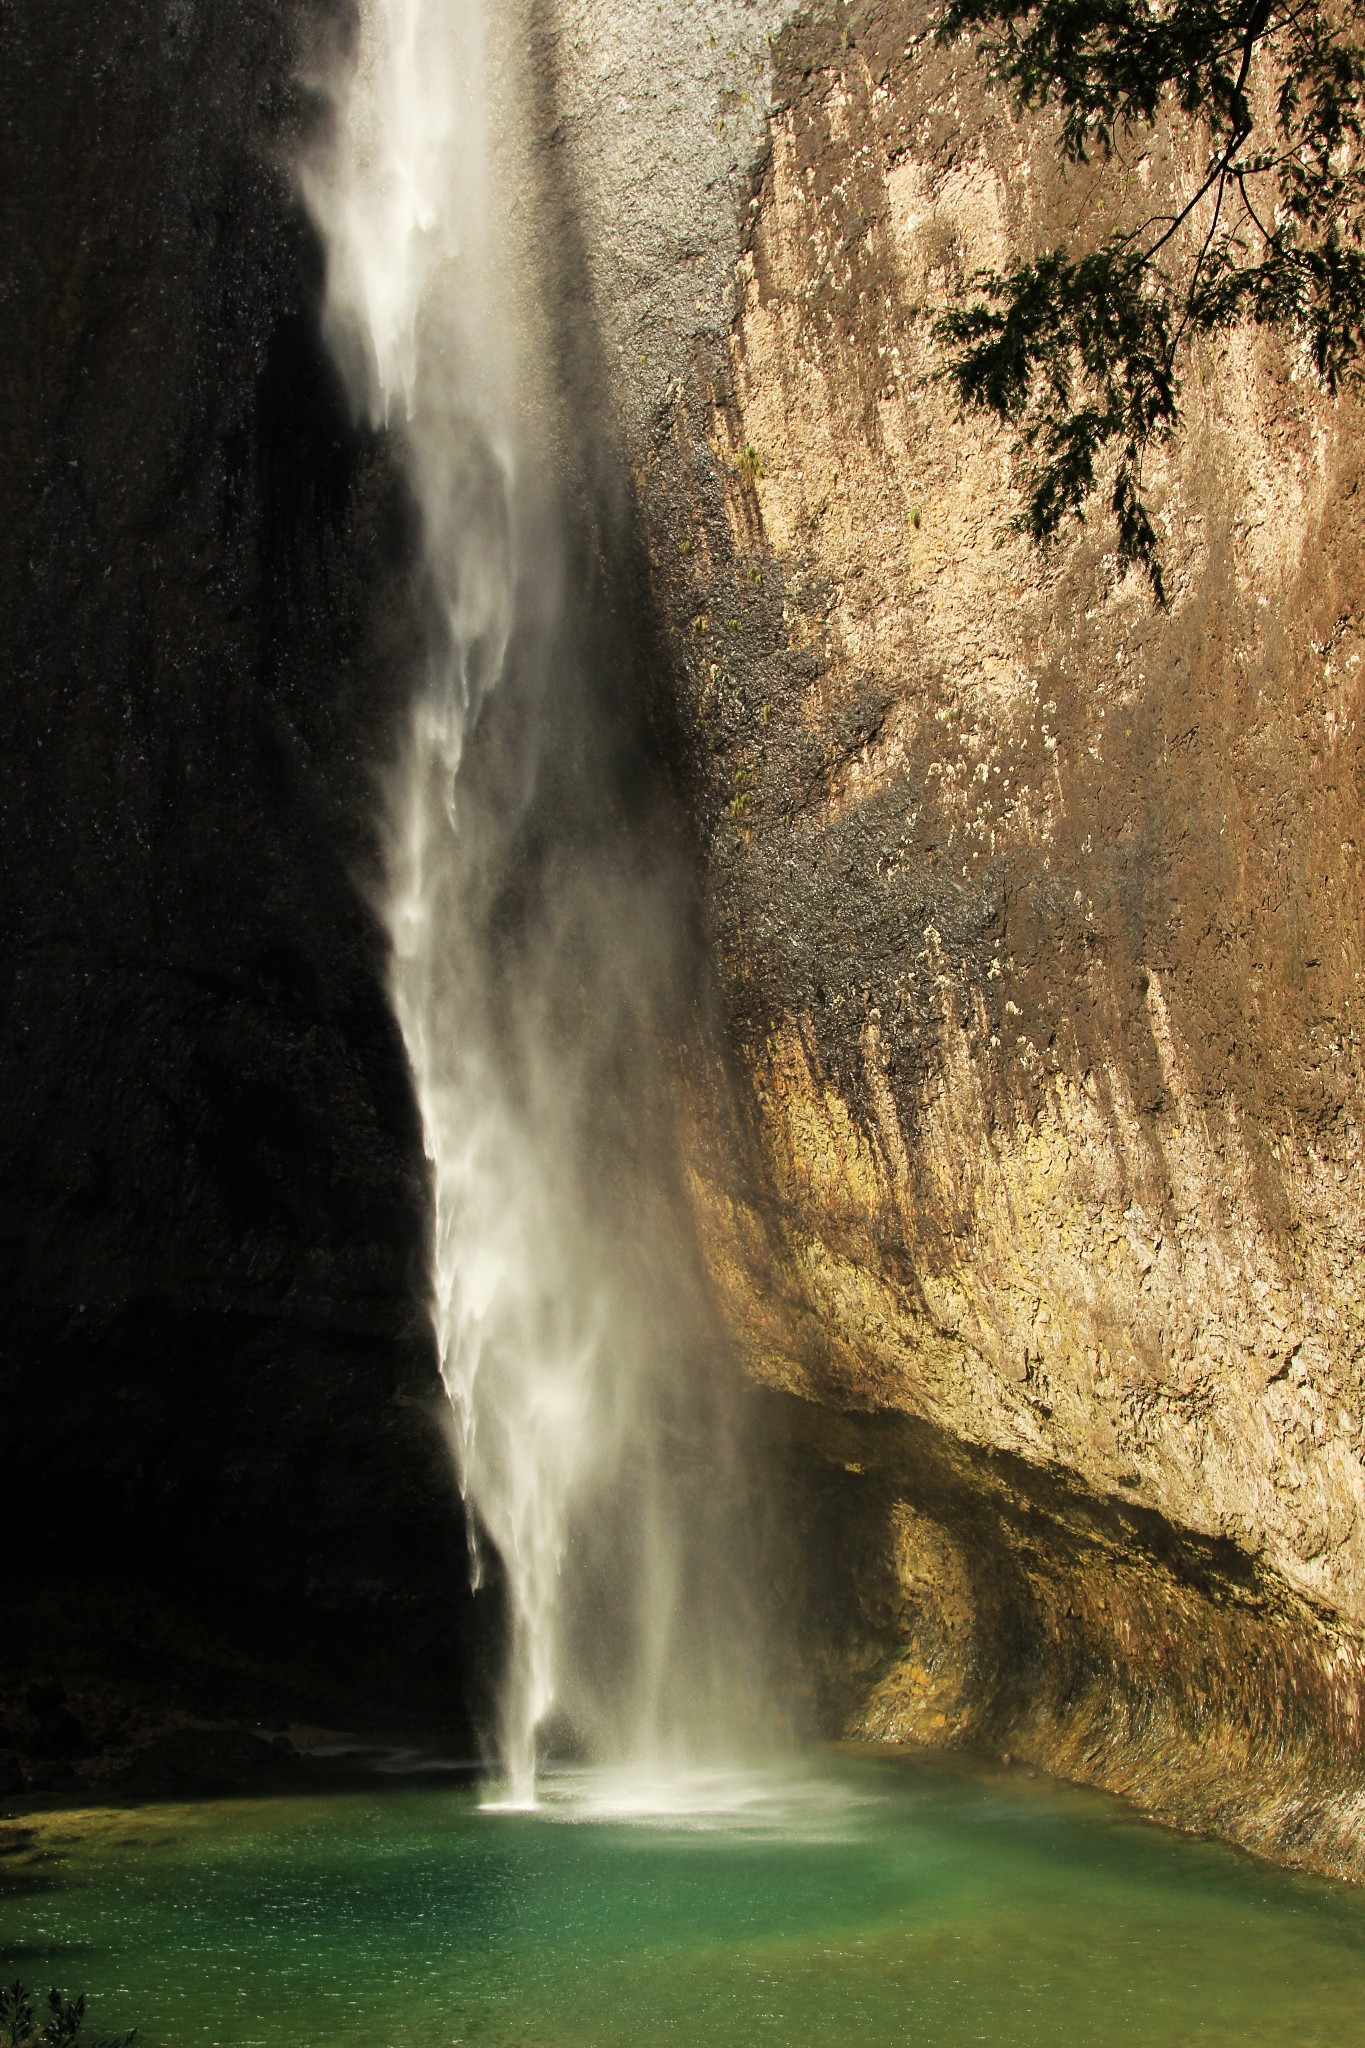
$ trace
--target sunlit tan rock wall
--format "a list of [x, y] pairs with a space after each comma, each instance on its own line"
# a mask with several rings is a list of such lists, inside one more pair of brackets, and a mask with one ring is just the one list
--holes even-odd
[[[1017, 123], [968, 55], [935, 52], [918, 7], [815, 8], [776, 36], [768, 137], [736, 205], [728, 332], [699, 331], [633, 449], [685, 734], [733, 1070], [726, 1090], [698, 1086], [692, 1163], [697, 1211], [716, 1287], [754, 1377], [828, 1411], [917, 1417], [953, 1455], [1017, 1460], [1124, 1526], [1241, 1559], [1263, 1607], [1220, 1641], [1208, 1591], [1130, 1607], [1121, 1625], [1098, 1595], [1091, 1638], [1163, 1699], [1160, 1657], [1223, 1660], [1208, 1700], [1178, 1707], [1168, 1757], [1238, 1723], [1218, 1770], [1275, 1743], [1275, 1700], [1304, 1644], [1344, 1803], [1333, 1867], [1352, 1866], [1365, 1596], [1365, 1236], [1361, 1178], [1362, 416], [1358, 399], [1329, 402], [1280, 343], [1250, 331], [1191, 360], [1183, 438], [1151, 468], [1172, 604], [1163, 614], [1138, 576], [1115, 577], [1102, 518], [1042, 558], [1011, 526], [1020, 504], [1004, 437], [954, 406], [931, 320], [972, 270], [1159, 206], [1172, 167], [1158, 149], [1091, 175], [1061, 176], [1046, 122]], [[932, 1583], [944, 1613], [962, 1604], [961, 1541], [900, 1494], [882, 1544], [904, 1601]], [[850, 1726], [948, 1740], [958, 1724], [905, 1649], [871, 1674]], [[1063, 1709], [1040, 1753], [1107, 1782], [1136, 1783], [1062, 1734]], [[1223, 1816], [1211, 1822], [1283, 1849], [1285, 1833]]]

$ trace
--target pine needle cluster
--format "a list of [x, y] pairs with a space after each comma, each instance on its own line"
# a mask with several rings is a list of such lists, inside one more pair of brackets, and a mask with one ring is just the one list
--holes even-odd
[[1021, 110], [1055, 108], [1060, 115], [1059, 150], [1075, 166], [1112, 158], [1171, 120], [1189, 124], [1197, 140], [1195, 172], [1169, 207], [1079, 253], [1062, 246], [972, 280], [973, 295], [941, 316], [937, 329], [952, 349], [950, 374], [964, 403], [996, 413], [1016, 433], [1027, 497], [1019, 525], [1041, 544], [1084, 513], [1101, 477], [1108, 483], [1120, 566], [1139, 565], [1165, 603], [1158, 537], [1143, 482], [1144, 455], [1174, 434], [1181, 418], [1181, 372], [1191, 345], [1248, 319], [1294, 337], [1329, 393], [1359, 372], [1365, 323], [1365, 0], [948, 0], [935, 31], [943, 44], [974, 36], [978, 54]]

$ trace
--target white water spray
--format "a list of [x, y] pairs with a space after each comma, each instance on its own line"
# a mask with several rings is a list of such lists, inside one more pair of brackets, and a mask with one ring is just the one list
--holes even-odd
[[611, 660], [584, 596], [596, 545], [575, 547], [573, 461], [529, 248], [517, 227], [535, 215], [518, 67], [526, 42], [515, 6], [491, 15], [481, 0], [365, 0], [357, 59], [338, 95], [335, 146], [304, 178], [329, 256], [328, 319], [331, 341], [370, 420], [401, 434], [422, 522], [433, 640], [390, 800], [389, 874], [394, 997], [416, 1081], [435, 1182], [434, 1319], [476, 1549], [485, 1531], [504, 1568], [512, 1628], [498, 1743], [510, 1802], [533, 1801], [538, 1751], [548, 1728], [581, 1755], [650, 1773], [732, 1744], [741, 1657], [726, 1571], [736, 1543], [724, 1509], [736, 1486], [724, 1374], [714, 1371], [681, 1217], [668, 1185], [659, 1037], [676, 971], [676, 876], [618, 821], [622, 775], [602, 727], [592, 663]]

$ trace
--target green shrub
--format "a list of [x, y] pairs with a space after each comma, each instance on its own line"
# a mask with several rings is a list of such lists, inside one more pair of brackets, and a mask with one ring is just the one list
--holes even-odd
[[83, 2034], [86, 2000], [84, 1993], [72, 2001], [55, 1988], [48, 1993], [46, 2017], [36, 2009], [32, 1998], [23, 1985], [17, 1981], [6, 1987], [0, 1987], [0, 2048], [58, 2048], [58, 2044], [73, 2044], [73, 2048], [128, 2048], [136, 2036], [136, 2028], [120, 2035], [93, 2039]]

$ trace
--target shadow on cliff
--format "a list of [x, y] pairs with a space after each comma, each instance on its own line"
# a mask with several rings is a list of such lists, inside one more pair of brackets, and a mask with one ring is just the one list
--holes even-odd
[[7, 9], [0, 118], [5, 137], [6, 266], [3, 620], [4, 1088], [0, 1095], [3, 1447], [12, 1502], [3, 1593], [11, 1658], [45, 1678], [100, 1659], [145, 1678], [176, 1691], [165, 1626], [139, 1622], [151, 1596], [197, 1636], [218, 1633], [220, 1675], [239, 1660], [236, 1706], [276, 1684], [293, 1700], [458, 1703], [475, 1653], [463, 1534], [425, 1310], [426, 1169], [403, 1049], [385, 997], [386, 939], [365, 895], [376, 870], [374, 763], [388, 753], [415, 659], [414, 517], [389, 449], [353, 424], [319, 335], [320, 253], [279, 166], [310, 112], [294, 77], [294, 34], [306, 10], [217, 3], [136, 22], [71, 6]]

